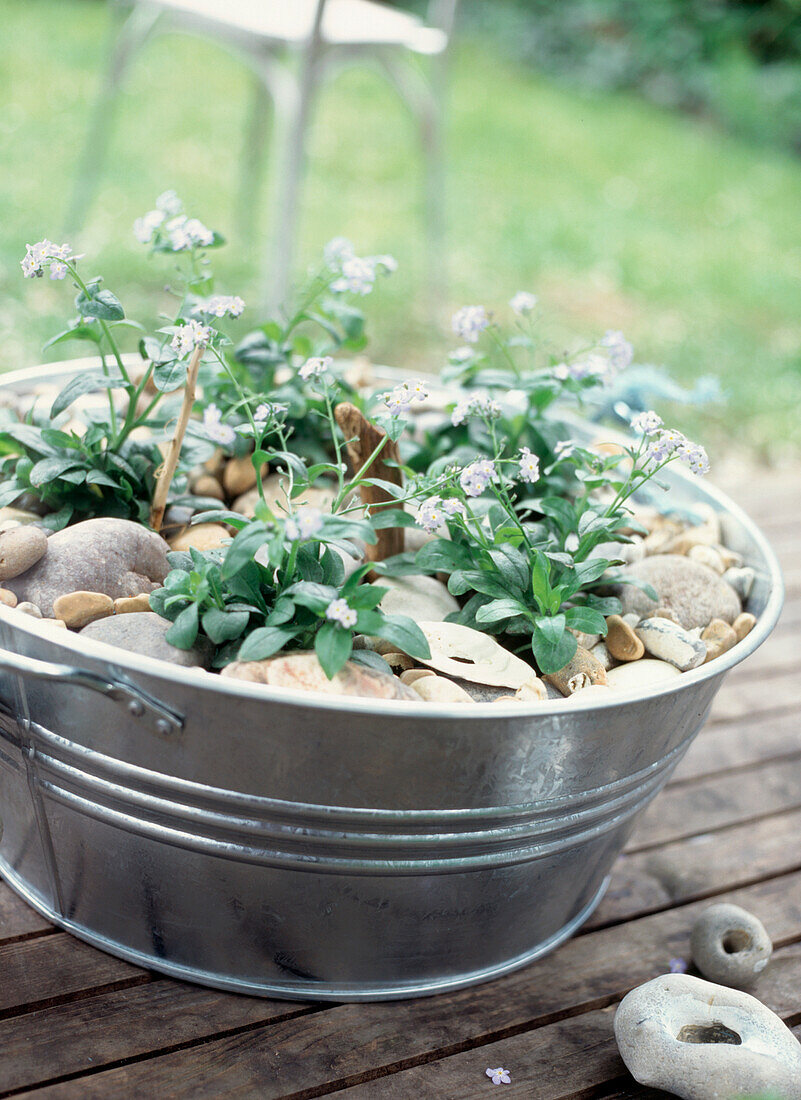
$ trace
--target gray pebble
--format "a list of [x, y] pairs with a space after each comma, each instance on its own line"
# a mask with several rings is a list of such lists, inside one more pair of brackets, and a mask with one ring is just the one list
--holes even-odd
[[201, 637], [190, 650], [179, 649], [167, 642], [164, 637], [172, 623], [153, 612], [139, 612], [107, 617], [88, 624], [80, 631], [81, 635], [139, 654], [152, 657], [185, 667], [199, 666], [208, 668], [213, 654], [213, 645]]
[[755, 579], [755, 570], [749, 567], [744, 567], [740, 568], [730, 568], [723, 573], [723, 580], [727, 582], [736, 591], [743, 601], [747, 600], [752, 590]]
[[742, 989], [751, 986], [767, 965], [772, 952], [772, 942], [762, 923], [754, 916], [738, 906], [730, 904], [716, 904], [705, 910], [694, 924], [691, 935], [691, 950], [693, 961], [704, 976], [718, 983]]
[[643, 617], [660, 606], [672, 610], [678, 623], [686, 629], [703, 628], [714, 618], [720, 618], [730, 624], [741, 611], [740, 598], [733, 588], [720, 576], [708, 567], [683, 555], [662, 554], [651, 556], [620, 571], [620, 575], [648, 583], [657, 593], [656, 603], [641, 589], [630, 584], [615, 586], [615, 592], [622, 602], [622, 614], [636, 613]]
[[8, 581], [5, 585], [19, 600], [35, 603], [47, 617], [53, 617], [53, 603], [60, 596], [77, 591], [100, 592], [112, 598], [129, 597], [153, 591], [163, 580], [169, 568], [167, 561], [168, 545], [159, 535], [132, 521], [114, 518], [97, 518], [84, 521], [52, 534], [47, 541], [47, 553], [22, 575]]
[[35, 618], [43, 618], [42, 612], [37, 605], [29, 601], [24, 601], [16, 604], [16, 609]]

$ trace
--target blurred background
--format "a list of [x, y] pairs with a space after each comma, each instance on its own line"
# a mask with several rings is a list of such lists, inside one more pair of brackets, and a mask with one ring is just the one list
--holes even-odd
[[[462, 303], [501, 309], [520, 288], [538, 294], [546, 328], [555, 339], [596, 338], [608, 329], [621, 329], [633, 341], [639, 362], [664, 364], [673, 377], [692, 388], [703, 375], [719, 379], [726, 403], [672, 409], [672, 420], [710, 445], [713, 455], [745, 451], [776, 463], [792, 459], [801, 441], [801, 0], [462, 0], [447, 53], [443, 99], [444, 237], [435, 250], [441, 294], [432, 297], [427, 271], [422, 160], [414, 119], [386, 80], [363, 59], [324, 80], [309, 118], [294, 271], [300, 274], [333, 235], [349, 236], [360, 253], [392, 253], [400, 269], [366, 301], [372, 358], [413, 369], [437, 370], [452, 344], [448, 317]], [[243, 147], [254, 83], [250, 69], [214, 35], [158, 34], [137, 52], [122, 83], [104, 166], [82, 230], [63, 235], [87, 133], [120, 18], [105, 0], [0, 0], [0, 369], [15, 369], [42, 361], [41, 346], [73, 312], [66, 286], [22, 279], [19, 264], [27, 241], [68, 239], [123, 300], [127, 314], [151, 326], [164, 302], [165, 268], [134, 240], [130, 226], [167, 187], [177, 190], [188, 210], [229, 238], [214, 262], [219, 292], [242, 294], [250, 307], [238, 325], [242, 334], [264, 318], [257, 308], [278, 171], [268, 148], [263, 181], [237, 217]], [[87, 354], [81, 345], [60, 345], [44, 357]], [[429, 19], [426, 3], [394, 6]], [[417, 55], [408, 62], [423, 73], [432, 58]], [[287, 14], [294, 2], [274, 0]]]

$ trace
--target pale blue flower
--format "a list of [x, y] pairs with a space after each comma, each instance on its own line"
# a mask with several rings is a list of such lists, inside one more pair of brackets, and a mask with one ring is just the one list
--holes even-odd
[[151, 242], [156, 231], [162, 224], [165, 220], [166, 214], [161, 210], [156, 209], [151, 211], [135, 220], [133, 227], [133, 231], [136, 238], [141, 244], [147, 244]]
[[487, 459], [474, 461], [461, 472], [459, 480], [462, 489], [469, 497], [478, 497], [485, 491], [489, 484], [497, 479], [497, 473], [494, 463]]
[[192, 352], [197, 346], [207, 347], [212, 338], [212, 329], [208, 326], [202, 324], [196, 320], [190, 319], [179, 327], [172, 337], [171, 346], [177, 352], [179, 357], [183, 357]]
[[608, 330], [601, 339], [600, 345], [607, 349], [612, 367], [616, 370], [623, 370], [629, 366], [633, 359], [633, 350], [632, 346], [621, 332], [613, 330]]
[[486, 1076], [491, 1078], [493, 1084], [511, 1083], [511, 1078], [508, 1071], [501, 1067], [496, 1068], [486, 1068]]
[[156, 200], [156, 210], [169, 217], [173, 217], [181, 213], [183, 205], [181, 200], [172, 188], [161, 193]]
[[518, 291], [512, 298], [509, 303], [512, 310], [519, 316], [525, 316], [530, 314], [537, 305], [538, 299], [536, 295], [525, 291]]
[[333, 365], [333, 359], [330, 355], [320, 357], [310, 357], [306, 361], [299, 369], [298, 373], [300, 378], [304, 381], [309, 381], [311, 378], [323, 376]]
[[58, 279], [64, 278], [68, 271], [63, 261], [81, 258], [73, 254], [71, 246], [67, 244], [57, 245], [46, 238], [32, 245], [26, 245], [26, 254], [20, 262], [24, 277], [28, 278], [39, 277], [43, 275], [45, 267], [50, 266], [51, 270], [51, 278]]
[[477, 391], [458, 402], [451, 415], [451, 421], [454, 426], [460, 425], [473, 416], [478, 416], [488, 419], [496, 419], [500, 416], [502, 411], [500, 405], [485, 391]]
[[346, 599], [340, 598], [332, 601], [327, 608], [325, 614], [326, 619], [339, 623], [344, 628], [349, 629], [356, 625], [358, 616], [356, 611], [350, 607]]
[[233, 428], [226, 424], [222, 423], [222, 415], [218, 407], [214, 404], [210, 404], [203, 412], [203, 426], [208, 437], [215, 442], [223, 446], [231, 446], [237, 437]]
[[308, 505], [301, 507], [285, 521], [285, 531], [288, 539], [292, 541], [308, 539], [320, 531], [323, 523], [323, 515], [321, 511]]
[[429, 392], [425, 384], [421, 379], [405, 381], [390, 392], [384, 394], [382, 399], [392, 416], [399, 416], [405, 413], [414, 402], [423, 402], [429, 397]]
[[539, 458], [530, 451], [527, 447], [523, 447], [520, 452], [519, 467], [519, 477], [524, 481], [532, 484], [538, 482], [540, 475], [540, 467]]
[[662, 419], [653, 411], [644, 411], [635, 415], [630, 422], [632, 430], [639, 435], [653, 436], [663, 425]]
[[455, 313], [452, 318], [452, 330], [460, 338], [471, 344], [475, 344], [478, 340], [481, 333], [490, 323], [489, 318], [483, 306], [464, 306]]
[[245, 308], [244, 300], [240, 296], [222, 295], [215, 295], [196, 306], [196, 312], [221, 318], [227, 315], [233, 318], [239, 317]]

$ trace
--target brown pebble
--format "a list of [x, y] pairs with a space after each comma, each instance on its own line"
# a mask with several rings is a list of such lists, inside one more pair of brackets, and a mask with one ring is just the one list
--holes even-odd
[[[256, 471], [249, 456], [230, 458], [224, 467], [222, 481], [225, 492], [228, 498], [237, 497], [256, 486], [257, 482]], [[262, 474], [266, 473], [266, 468], [262, 468]]]
[[678, 620], [672, 609], [665, 607], [660, 607], [649, 613], [643, 618], [659, 617], [667, 619], [678, 624]]
[[543, 675], [543, 679], [550, 683], [565, 696], [569, 696], [582, 689], [595, 684], [605, 685], [607, 682], [606, 671], [596, 657], [588, 651], [579, 646], [574, 656], [565, 666], [556, 673]]
[[68, 627], [72, 629], [79, 629], [98, 619], [103, 618], [113, 613], [114, 603], [111, 597], [103, 593], [87, 591], [77, 591], [57, 597], [53, 604], [54, 617], [65, 621]]
[[16, 595], [8, 589], [0, 588], [0, 603], [13, 608], [17, 606], [18, 601]]
[[473, 701], [470, 695], [461, 687], [447, 678], [434, 675], [418, 679], [411, 684], [411, 689], [419, 695], [424, 701], [441, 702], [471, 703]]
[[417, 680], [427, 676], [434, 676], [435, 674], [432, 670], [428, 669], [412, 668], [402, 672], [400, 676], [401, 681], [408, 686], [413, 685]]
[[719, 545], [715, 547], [723, 562], [724, 569], [735, 568], [740, 568], [743, 564], [743, 559], [742, 555], [722, 545]]
[[27, 571], [43, 557], [47, 549], [47, 536], [41, 528], [33, 525], [26, 525], [7, 530], [0, 534], [0, 581], [10, 580]]
[[737, 643], [738, 639], [734, 628], [723, 620], [714, 618], [703, 631], [700, 637], [706, 646], [707, 654], [704, 663], [708, 662], [728, 651]]
[[607, 626], [606, 647], [610, 655], [620, 661], [629, 661], [638, 660], [643, 657], [645, 651], [644, 644], [634, 632], [633, 628], [618, 615], [612, 615], [606, 618]]
[[397, 674], [398, 671], [405, 671], [413, 669], [415, 662], [405, 654], [398, 652], [391, 652], [383, 655], [383, 658]]
[[223, 525], [214, 523], [200, 523], [188, 527], [168, 540], [171, 550], [176, 551], [186, 551], [193, 547], [200, 552], [220, 548], [228, 542], [231, 537], [228, 531]]
[[114, 600], [114, 613], [119, 614], [148, 612], [151, 610], [149, 602], [149, 593], [141, 593], [134, 597], [121, 597]]
[[221, 501], [225, 501], [225, 494], [223, 488], [218, 480], [209, 474], [202, 474], [194, 483], [192, 487], [193, 494], [200, 497], [209, 497]]
[[544, 701], [548, 699], [547, 688], [541, 679], [534, 677], [516, 690], [514, 698], [517, 700], [532, 701]]
[[736, 617], [732, 625], [737, 641], [741, 641], [752, 630], [756, 623], [756, 618], [751, 612], [743, 612]]

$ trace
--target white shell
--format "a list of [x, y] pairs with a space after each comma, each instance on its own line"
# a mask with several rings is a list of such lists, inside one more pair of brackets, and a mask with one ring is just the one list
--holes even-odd
[[420, 662], [445, 674], [475, 683], [517, 689], [533, 679], [535, 673], [532, 666], [503, 648], [490, 636], [463, 625], [441, 622], [418, 622], [419, 626], [429, 642], [432, 657]]

